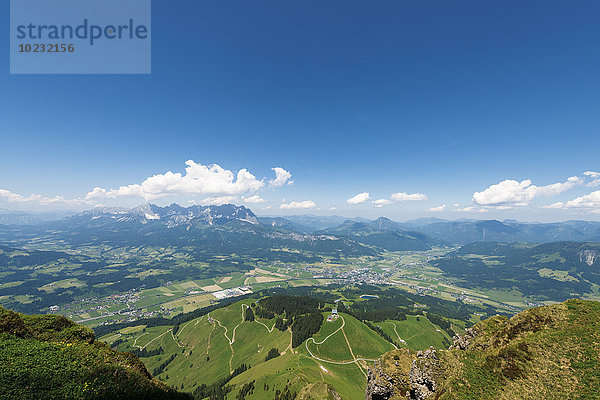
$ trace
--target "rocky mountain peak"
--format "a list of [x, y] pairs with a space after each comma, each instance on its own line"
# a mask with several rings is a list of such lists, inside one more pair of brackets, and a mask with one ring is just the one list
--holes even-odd
[[87, 224], [101, 225], [111, 223], [137, 223], [146, 224], [152, 222], [159, 222], [171, 227], [182, 225], [193, 221], [211, 225], [217, 221], [238, 220], [253, 224], [258, 224], [258, 220], [255, 214], [249, 209], [243, 206], [237, 206], [232, 204], [204, 206], [198, 205], [193, 205], [186, 208], [175, 203], [163, 207], [152, 204], [142, 204], [131, 209], [113, 208], [101, 208], [85, 211], [68, 218], [69, 222], [77, 222]]

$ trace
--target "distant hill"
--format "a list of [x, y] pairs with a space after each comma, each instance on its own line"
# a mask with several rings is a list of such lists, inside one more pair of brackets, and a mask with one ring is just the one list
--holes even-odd
[[74, 214], [73, 212], [63, 211], [35, 212], [28, 212], [16, 211], [0, 209], [0, 225], [32, 225], [39, 224], [43, 222], [59, 220]]
[[406, 227], [411, 227], [415, 228], [435, 223], [451, 222], [450, 221], [443, 219], [432, 217], [422, 217], [424, 218], [419, 218], [402, 222], [402, 225]]
[[407, 228], [411, 227], [427, 235], [446, 242], [459, 245], [475, 242], [517, 242], [521, 241], [533, 243], [544, 243], [562, 241], [600, 241], [600, 222], [586, 221], [571, 221], [552, 223], [525, 223], [513, 221], [505, 221], [487, 220], [469, 221], [441, 221], [417, 225], [408, 223], [402, 224]]
[[600, 303], [591, 301], [569, 300], [564, 303], [527, 310], [509, 319], [503, 316], [497, 316], [478, 323], [465, 334], [456, 340], [450, 350], [441, 351], [429, 350], [414, 353], [404, 349], [391, 351], [383, 356], [370, 371], [366, 396], [366, 400], [387, 399], [449, 400], [510, 399], [533, 400], [560, 399], [599, 399], [600, 381], [598, 373], [600, 369]]
[[276, 228], [294, 232], [306, 234], [311, 234], [317, 230], [312, 227], [294, 222], [288, 219], [281, 217], [258, 217], [258, 222], [262, 225], [270, 226]]
[[[404, 222], [396, 222], [384, 217], [373, 220], [361, 218], [347, 219], [337, 216], [323, 217], [305, 215], [265, 218], [264, 223], [301, 233], [313, 233], [317, 232], [349, 236], [357, 234], [364, 236], [376, 232], [415, 232], [428, 237], [428, 244], [441, 245], [439, 244], [460, 245], [476, 242], [516, 242], [547, 243], [561, 241], [600, 241], [600, 222], [590, 221], [570, 221], [550, 223], [530, 223], [511, 220], [500, 221], [494, 220], [477, 220], [463, 219], [452, 221], [435, 218], [421, 218]], [[386, 241], [379, 238], [368, 244], [381, 244]], [[389, 241], [394, 242], [394, 238]]]
[[432, 238], [420, 232], [406, 230], [402, 224], [392, 221], [387, 218], [381, 217], [373, 221], [363, 222], [357, 222], [348, 220], [338, 226], [321, 231], [321, 233], [344, 236], [358, 242], [391, 251], [407, 251], [428, 250], [435, 246], [443, 246], [444, 242]]
[[189, 395], [177, 392], [163, 383], [153, 379], [142, 362], [133, 354], [114, 351], [105, 344], [96, 340], [92, 331], [61, 316], [27, 316], [10, 311], [0, 307], [0, 398], [7, 399], [124, 399], [192, 399]]
[[559, 242], [535, 245], [522, 243], [479, 242], [465, 245], [460, 248], [432, 261], [433, 265], [440, 269], [448, 276], [459, 279], [461, 286], [500, 290], [518, 290], [521, 294], [540, 300], [560, 301], [573, 297], [579, 297], [585, 294], [595, 292], [597, 285], [600, 285], [600, 243]]
[[368, 219], [359, 217], [351, 218], [333, 215], [334, 216], [299, 215], [283, 216], [286, 220], [311, 228], [313, 232], [335, 227], [343, 223], [347, 220], [357, 222], [368, 222]]

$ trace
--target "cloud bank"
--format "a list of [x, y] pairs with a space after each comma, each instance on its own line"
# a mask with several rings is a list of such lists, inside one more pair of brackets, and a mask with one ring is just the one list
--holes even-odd
[[61, 196], [49, 197], [41, 196], [43, 195], [34, 194], [27, 196], [23, 196], [4, 189], [0, 189], [0, 198], [10, 203], [33, 203], [43, 205], [63, 204], [70, 205], [91, 205], [95, 203], [89, 200], [81, 199], [67, 199]]
[[481, 192], [475, 192], [473, 195], [473, 202], [480, 206], [501, 208], [506, 209], [518, 206], [527, 206], [535, 197], [542, 196], [552, 196], [557, 195], [583, 183], [583, 179], [574, 175], [566, 181], [544, 186], [539, 186], [533, 185], [531, 180], [527, 179], [520, 182], [513, 180], [505, 180], [489, 187]]
[[[102, 198], [108, 198], [112, 199], [127, 196], [142, 197], [147, 201], [170, 195], [201, 195], [214, 197], [235, 196], [245, 193], [251, 193], [262, 189], [265, 185], [264, 179], [258, 179], [246, 169], [241, 169], [237, 173], [223, 168], [217, 164], [209, 165], [203, 165], [192, 160], [187, 160], [184, 174], [169, 171], [163, 174], [158, 174], [146, 179], [142, 183], [122, 186], [117, 189], [107, 189], [96, 187], [86, 195], [86, 199], [90, 200]], [[274, 167], [276, 177], [268, 182], [271, 187], [278, 187], [290, 182], [291, 173], [280, 167]]]
[[557, 202], [553, 204], [544, 207], [544, 208], [555, 209], [591, 209], [591, 211], [595, 213], [600, 212], [600, 190], [586, 195], [581, 196], [572, 200], [565, 202]]

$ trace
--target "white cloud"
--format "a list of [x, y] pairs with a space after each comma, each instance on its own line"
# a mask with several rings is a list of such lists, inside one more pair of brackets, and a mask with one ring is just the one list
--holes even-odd
[[591, 187], [595, 187], [600, 186], [600, 172], [588, 171], [587, 171], [583, 174], [587, 177], [588, 177], [592, 179], [592, 181], [587, 183], [586, 186]]
[[376, 205], [376, 207], [380, 208], [386, 205], [388, 205], [392, 203], [392, 201], [388, 199], [378, 199], [372, 202], [372, 203]]
[[282, 186], [286, 184], [290, 185], [294, 183], [291, 179], [290, 181], [291, 177], [292, 176], [290, 172], [280, 167], [275, 167], [271, 169], [275, 172], [276, 176], [275, 179], [270, 180], [269, 182], [269, 186], [272, 187], [278, 187]]
[[576, 186], [583, 184], [583, 179], [577, 176], [573, 176], [568, 178], [566, 182], [553, 184], [539, 187], [538, 188], [536, 195], [545, 196], [552, 196], [557, 195], [570, 189]]
[[258, 195], [252, 195], [254, 196], [246, 197], [242, 196], [242, 200], [246, 203], [263, 203], [267, 201]]
[[293, 201], [289, 203], [286, 203], [284, 199], [284, 202], [281, 204], [280, 209], [290, 209], [288, 210], [297, 209], [307, 209], [315, 207], [316, 205], [313, 201], [309, 200], [303, 201], [297, 202], [299, 201]]
[[570, 209], [574, 208], [585, 209], [597, 209], [591, 212], [597, 212], [600, 208], [600, 189], [599, 191], [595, 191], [587, 195], [582, 196], [566, 202], [557, 202], [553, 204], [544, 207], [542, 208], [557, 209]]
[[433, 212], [440, 212], [445, 210], [446, 209], [446, 205], [444, 203], [443, 205], [435, 207], [429, 208], [428, 211]]
[[200, 202], [204, 205], [220, 205], [233, 203], [237, 201], [237, 197], [235, 196], [219, 196], [215, 197], [210, 197], [205, 199]]
[[427, 195], [419, 193], [410, 194], [402, 192], [398, 192], [391, 195], [389, 199], [378, 199], [372, 202], [376, 207], [380, 208], [386, 205], [392, 204], [397, 202], [414, 201], [420, 201], [428, 199]]
[[579, 177], [569, 177], [567, 181], [544, 186], [536, 186], [528, 179], [520, 182], [513, 180], [505, 180], [489, 187], [483, 191], [474, 193], [473, 200], [477, 205], [504, 209], [515, 206], [527, 206], [536, 196], [553, 196], [561, 193], [583, 183], [583, 179]]
[[515, 209], [515, 206], [503, 205], [502, 206], [498, 206], [490, 207], [496, 210], [511, 210]]
[[393, 202], [412, 201], [421, 201], [426, 200], [429, 198], [424, 194], [418, 193], [410, 194], [402, 192], [398, 192], [400, 193], [395, 193], [390, 196], [390, 198]]
[[334, 211], [337, 209], [335, 206], [333, 206], [329, 208], [329, 210]]
[[371, 195], [367, 192], [362, 192], [364, 193], [360, 193], [353, 197], [347, 200], [347, 204], [354, 205], [364, 203], [368, 201]]
[[32, 194], [28, 196], [23, 196], [19, 194], [14, 193], [4, 189], [0, 189], [0, 198], [8, 202], [13, 203], [33, 203], [41, 205], [63, 204], [74, 205], [89, 205], [94, 204], [93, 202], [88, 200], [82, 199], [67, 199], [61, 196], [50, 197], [46, 197], [41, 195], [36, 194]]
[[478, 208], [473, 206], [469, 206], [467, 207], [459, 208], [451, 211], [460, 212], [473, 212], [484, 213], [488, 211], [487, 209], [483, 208]]
[[263, 207], [262, 210], [268, 210], [272, 208], [269, 204], [268, 206]]
[[[123, 186], [117, 189], [107, 189], [96, 187], [86, 195], [86, 199], [105, 198], [115, 198], [125, 196], [132, 196], [141, 197], [147, 200], [154, 199], [169, 195], [200, 195], [231, 196], [254, 192], [264, 187], [264, 179], [258, 179], [246, 169], [241, 169], [237, 173], [224, 169], [216, 164], [206, 166], [189, 159], [186, 163], [185, 174], [175, 173], [170, 171], [147, 178], [142, 183]], [[274, 168], [277, 177], [269, 183], [273, 185], [279, 185], [288, 181], [291, 174], [281, 168]]]

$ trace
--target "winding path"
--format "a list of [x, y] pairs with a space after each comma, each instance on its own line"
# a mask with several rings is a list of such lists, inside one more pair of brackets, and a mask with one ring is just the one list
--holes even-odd
[[[172, 335], [173, 328], [169, 328], [168, 330], [161, 334], [156, 337], [147, 343], [143, 346], [136, 345], [137, 339], [138, 339], [145, 334], [143, 334], [141, 335], [136, 338], [134, 342], [134, 346], [139, 348], [141, 351], [153, 342], [168, 333], [171, 332]], [[147, 334], [149, 333], [144, 333]]]
[[[333, 364], [342, 365], [346, 365], [354, 363], [358, 363], [358, 361], [362, 361], [373, 362], [377, 360], [373, 359], [368, 359], [360, 357], [355, 357], [351, 347], [343, 329], [345, 322], [344, 318], [340, 315], [341, 320], [342, 318], [342, 326], [321, 341], [317, 343], [312, 337], [306, 340], [305, 345], [306, 349], [311, 357], [319, 361]], [[311, 341], [317, 345], [323, 344], [329, 338], [342, 329], [342, 334], [343, 333], [351, 353], [354, 358], [353, 360], [343, 361], [334, 361], [330, 360], [322, 359], [314, 355], [310, 350], [308, 346], [309, 341]], [[362, 367], [358, 366], [364, 374]]]
[[147, 332], [143, 333], [137, 337], [136, 338], [134, 341], [133, 345], [134, 347], [138, 347], [141, 351], [143, 348], [143, 347], [137, 345], [137, 340], [143, 336], [148, 334], [150, 333]]
[[257, 320], [253, 321], [261, 325], [262, 325], [267, 329], [268, 333], [272, 333], [275, 327], [275, 321], [270, 329], [267, 325], [260, 321]]
[[[394, 332], [395, 332], [400, 342], [406, 344], [405, 340], [402, 339], [398, 333], [396, 328], [397, 328], [396, 324], [393, 322], [387, 321], [387, 323], [392, 324]], [[397, 346], [394, 344], [393, 344], [396, 349], [397, 349]]]
[[224, 335], [227, 339], [230, 345], [232, 345], [235, 341], [235, 332], [239, 325], [244, 322], [244, 313], [243, 313], [245, 309], [244, 306], [247, 308], [250, 306], [243, 304], [241, 306], [241, 322], [234, 327], [232, 335], [232, 339], [227, 335], [228, 329], [226, 326], [222, 325], [222, 324], [218, 319], [214, 318], [213, 319], [214, 321], [218, 323], [219, 326], [225, 329], [225, 331]]
[[212, 318], [221, 327], [225, 329], [224, 335], [228, 342], [232, 353], [229, 362], [230, 373], [233, 373], [232, 364], [232, 360], [234, 356], [235, 352], [233, 348], [233, 344], [235, 341], [235, 332], [240, 325], [244, 322], [244, 312], [245, 308], [243, 307], [249, 308], [249, 306], [245, 304], [241, 304], [241, 322], [235, 326], [232, 332], [232, 339], [227, 336], [228, 328], [221, 323], [218, 319]]

